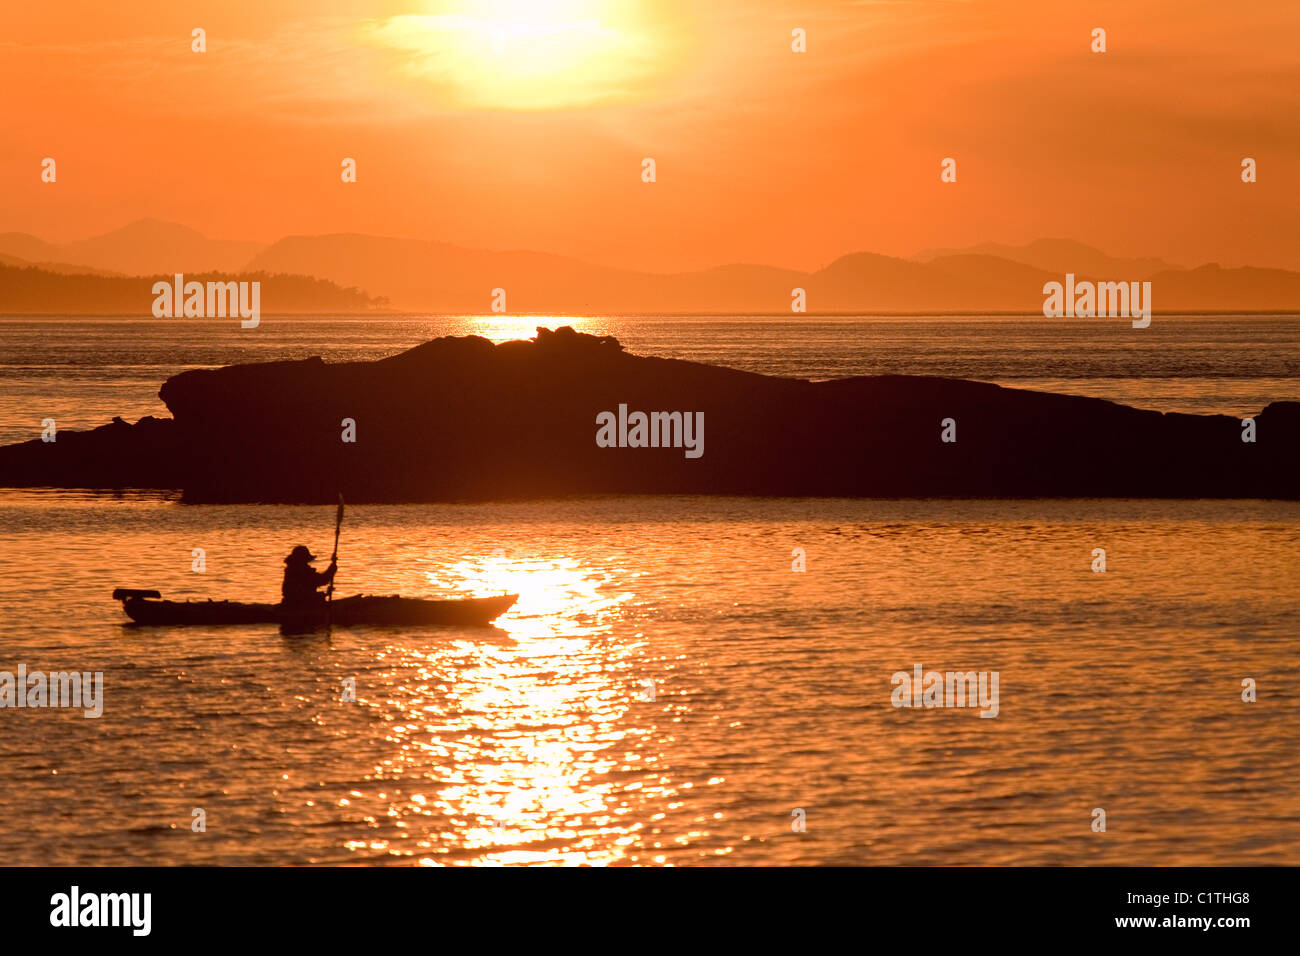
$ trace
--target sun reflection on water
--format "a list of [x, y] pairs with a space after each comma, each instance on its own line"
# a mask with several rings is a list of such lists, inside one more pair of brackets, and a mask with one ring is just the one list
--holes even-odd
[[425, 575], [433, 585], [468, 593], [518, 593], [518, 603], [497, 625], [496, 638], [398, 642], [384, 650], [384, 663], [394, 669], [386, 700], [369, 702], [390, 722], [386, 738], [397, 747], [393, 760], [375, 768], [374, 778], [419, 780], [418, 792], [391, 804], [388, 813], [416, 844], [409, 852], [403, 840], [383, 843], [390, 854], [415, 857], [422, 864], [606, 864], [620, 859], [643, 825], [633, 819], [623, 796], [635, 789], [640, 803], [650, 791], [668, 801], [675, 793], [662, 777], [640, 762], [634, 741], [650, 731], [637, 725], [634, 665], [645, 648], [639, 634], [615, 643], [609, 635], [634, 596], [612, 585], [627, 572], [591, 569], [574, 560], [509, 560], [499, 556], [468, 558]]
[[552, 315], [523, 315], [502, 313], [459, 317], [465, 321], [466, 327], [462, 334], [483, 336], [494, 343], [534, 338], [538, 326], [554, 329], [563, 326], [572, 326], [577, 332], [596, 333], [602, 320], [586, 316]]
[[426, 576], [432, 584], [449, 587], [453, 592], [483, 594], [518, 593], [519, 599], [508, 614], [495, 623], [516, 639], [554, 636], [589, 637], [609, 631], [617, 617], [617, 609], [634, 596], [629, 593], [613, 593], [607, 590], [617, 571], [597, 571], [585, 568], [576, 560], [508, 560], [504, 557], [466, 558], [437, 573], [431, 572]]

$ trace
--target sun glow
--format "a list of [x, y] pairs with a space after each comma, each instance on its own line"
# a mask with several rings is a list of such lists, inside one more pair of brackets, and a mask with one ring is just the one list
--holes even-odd
[[499, 314], [468, 315], [463, 317], [468, 327], [465, 333], [484, 337], [496, 344], [507, 341], [532, 339], [536, 336], [538, 327], [557, 329], [563, 326], [571, 326], [576, 332], [592, 334], [609, 334], [612, 330], [605, 327], [611, 324], [594, 317], [526, 314], [519, 315]]
[[631, 97], [660, 66], [664, 51], [661, 39], [636, 12], [640, 2], [609, 0], [467, 0], [439, 5], [439, 12], [421, 16], [399, 16], [384, 21], [371, 29], [372, 40], [405, 56], [400, 68], [408, 76], [438, 84], [458, 106], [529, 110], [581, 106]]

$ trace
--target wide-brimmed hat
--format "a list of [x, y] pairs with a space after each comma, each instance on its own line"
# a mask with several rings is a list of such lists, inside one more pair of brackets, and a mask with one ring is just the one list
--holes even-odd
[[315, 556], [311, 553], [307, 547], [303, 545], [296, 545], [284, 560], [286, 564], [298, 562], [310, 562], [316, 560]]

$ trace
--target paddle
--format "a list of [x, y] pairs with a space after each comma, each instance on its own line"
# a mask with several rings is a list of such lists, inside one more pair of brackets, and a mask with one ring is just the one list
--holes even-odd
[[[336, 524], [333, 553], [331, 559], [331, 564], [335, 566], [337, 562], [339, 537], [344, 513], [344, 500], [341, 491], [338, 497], [338, 505], [336, 515]], [[326, 626], [327, 634], [330, 630], [330, 612], [334, 587], [334, 580], [332, 577], [327, 588], [327, 603]]]

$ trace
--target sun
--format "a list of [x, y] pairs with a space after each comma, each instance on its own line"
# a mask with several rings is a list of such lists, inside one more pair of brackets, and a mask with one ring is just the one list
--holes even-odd
[[631, 0], [466, 0], [439, 4], [427, 15], [393, 17], [373, 27], [372, 39], [398, 53], [400, 72], [431, 85], [454, 106], [527, 110], [586, 106], [635, 96], [662, 66], [667, 52], [663, 32], [651, 27], [651, 18], [640, 15], [648, 4]]
[[[602, 31], [599, 4], [584, 0], [554, 0], [539, 2], [524, 0], [471, 0], [461, 22], [467, 30], [480, 32], [479, 41], [487, 40], [493, 54], [521, 54], [548, 59], [548, 54], [564, 52], [563, 46], [582, 45], [599, 37]], [[550, 56], [552, 62], [544, 65], [554, 66], [556, 57]]]

